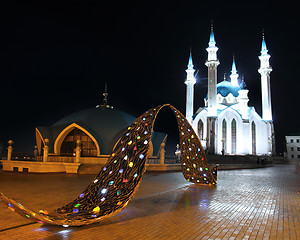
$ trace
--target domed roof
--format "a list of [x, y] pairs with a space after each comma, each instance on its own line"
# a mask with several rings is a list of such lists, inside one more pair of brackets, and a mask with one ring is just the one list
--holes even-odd
[[[136, 118], [129, 114], [119, 110], [113, 108], [100, 106], [101, 107], [91, 108], [79, 111], [69, 115], [63, 118], [52, 125], [47, 127], [37, 127], [37, 129], [42, 136], [43, 139], [49, 139], [49, 152], [54, 152], [54, 144], [57, 138], [61, 133], [65, 129], [72, 124], [76, 124], [90, 133], [94, 137], [97, 142], [99, 146], [101, 155], [110, 155], [114, 146], [123, 133], [127, 128]], [[158, 152], [160, 145], [166, 135], [165, 133], [161, 133], [153, 132], [152, 136], [153, 152], [156, 153]]]
[[224, 97], [228, 96], [229, 92], [230, 93], [235, 97], [238, 97], [239, 93], [238, 91], [242, 89], [238, 86], [234, 86], [229, 82], [225, 80], [223, 80], [223, 81], [217, 84], [217, 94], [221, 94]]
[[37, 128], [43, 136], [43, 139], [48, 138], [49, 140], [49, 150], [51, 151], [55, 141], [57, 137], [64, 129], [70, 125], [75, 123], [89, 132], [97, 141], [100, 147], [100, 151], [101, 155], [110, 153], [114, 145], [121, 135], [124, 130], [137, 118], [129, 114], [119, 110], [111, 108], [101, 107], [97, 108], [92, 108], [79, 111], [69, 115], [56, 122], [52, 126], [48, 127], [39, 127]]

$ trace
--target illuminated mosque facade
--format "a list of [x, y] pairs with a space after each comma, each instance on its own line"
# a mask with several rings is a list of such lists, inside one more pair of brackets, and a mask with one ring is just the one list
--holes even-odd
[[270, 54], [269, 56], [264, 36], [262, 40], [261, 55], [259, 56], [260, 64], [258, 71], [261, 75], [262, 117], [258, 114], [253, 106], [248, 106], [249, 99], [248, 96], [248, 90], [244, 81], [240, 81], [236, 66], [235, 59], [233, 59], [230, 81], [224, 80], [218, 83], [217, 80], [217, 68], [220, 63], [217, 56], [218, 46], [217, 48], [213, 30], [212, 27], [210, 35], [208, 47], [206, 49], [208, 53], [208, 57], [205, 64], [208, 68], [208, 82], [207, 95], [204, 101], [204, 106], [199, 108], [194, 114], [194, 85], [196, 82], [194, 74], [194, 69], [191, 52], [189, 58], [188, 67], [186, 71], [187, 75], [185, 83], [187, 87], [186, 102], [186, 117], [194, 128], [202, 144], [209, 154], [215, 154], [246, 155], [273, 155], [275, 150], [274, 129], [272, 116], [271, 101], [270, 74], [272, 69], [269, 63]]

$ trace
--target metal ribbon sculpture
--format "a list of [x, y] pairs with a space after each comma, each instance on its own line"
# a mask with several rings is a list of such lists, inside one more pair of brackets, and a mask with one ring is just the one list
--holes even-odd
[[156, 117], [161, 109], [166, 106], [169, 106], [176, 116], [180, 135], [181, 157], [181, 165], [183, 174], [186, 180], [197, 184], [212, 185], [216, 184], [217, 172], [216, 168], [211, 170], [207, 163], [206, 155], [197, 136], [185, 117], [174, 107], [168, 104], [165, 104], [149, 110], [135, 120], [119, 140], [107, 162], [100, 171], [96, 177], [88, 186], [76, 199], [51, 213], [46, 211], [34, 212], [26, 208], [19, 203], [1, 193], [0, 198], [3, 203], [8, 205], [10, 209], [31, 220], [36, 222], [65, 226], [63, 227], [85, 225], [100, 222], [118, 213], [125, 208], [132, 198], [138, 187], [146, 170], [145, 166], [148, 156], [148, 151], [154, 124]]

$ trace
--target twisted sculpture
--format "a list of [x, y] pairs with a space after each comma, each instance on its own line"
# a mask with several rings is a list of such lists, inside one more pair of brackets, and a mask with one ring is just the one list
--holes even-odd
[[2, 193], [0, 195], [0, 200], [12, 210], [29, 219], [36, 222], [66, 226], [80, 226], [102, 221], [118, 213], [125, 208], [132, 198], [140, 183], [145, 170], [145, 166], [148, 156], [149, 145], [156, 117], [161, 109], [166, 106], [170, 107], [176, 117], [180, 136], [181, 158], [181, 165], [183, 174], [186, 180], [195, 184], [216, 185], [217, 172], [216, 168], [211, 170], [207, 163], [206, 156], [199, 140], [193, 129], [184, 116], [176, 108], [169, 104], [165, 104], [149, 110], [135, 120], [119, 140], [112, 152], [107, 162], [100, 171], [96, 177], [76, 199], [62, 207], [50, 213], [46, 211], [34, 212], [26, 208], [19, 203], [12, 199], [7, 197]]

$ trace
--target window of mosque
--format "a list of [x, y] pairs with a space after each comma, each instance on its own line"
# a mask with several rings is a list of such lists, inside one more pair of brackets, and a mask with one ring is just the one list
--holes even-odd
[[231, 127], [232, 141], [232, 154], [235, 154], [236, 152], [236, 121], [234, 118], [231, 123]]
[[252, 139], [252, 154], [256, 155], [256, 126], [254, 120], [251, 125]]
[[227, 124], [225, 118], [222, 122], [222, 150], [224, 154], [226, 152], [227, 138]]
[[203, 131], [204, 133], [203, 128], [203, 124], [202, 120], [199, 120], [198, 125], [198, 132], [200, 140], [203, 140]]
[[81, 141], [81, 156], [97, 156], [97, 149], [95, 144], [91, 138], [85, 133], [79, 129], [76, 128], [70, 132], [65, 138], [61, 146], [61, 155], [72, 156], [73, 156], [75, 151], [76, 145], [76, 141], [79, 140]]

